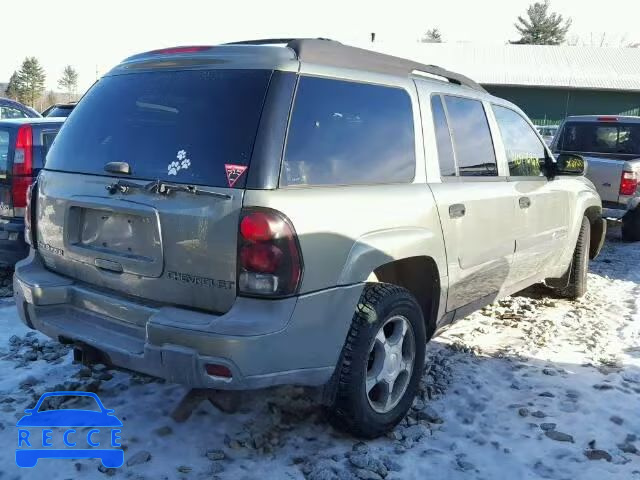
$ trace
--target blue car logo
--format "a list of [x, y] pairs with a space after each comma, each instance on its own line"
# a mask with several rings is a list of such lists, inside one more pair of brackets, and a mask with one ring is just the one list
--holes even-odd
[[[62, 459], [100, 458], [106, 468], [119, 468], [124, 462], [124, 454], [119, 442], [122, 423], [114, 414], [114, 410], [106, 409], [95, 393], [71, 391], [72, 392], [50, 392], [42, 395], [33, 409], [24, 410], [26, 414], [17, 422], [18, 434], [18, 447], [16, 451], [16, 463], [18, 467], [35, 467], [39, 459], [49, 458]], [[43, 401], [49, 397], [92, 397], [98, 405], [99, 411], [79, 409], [59, 409], [39, 411]]]

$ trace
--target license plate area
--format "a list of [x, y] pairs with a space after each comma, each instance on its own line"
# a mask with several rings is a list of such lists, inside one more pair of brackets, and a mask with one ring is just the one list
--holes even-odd
[[103, 264], [118, 265], [122, 267], [119, 271], [147, 276], [159, 277], [162, 272], [162, 245], [158, 217], [153, 209], [136, 210], [128, 209], [124, 211], [105, 208], [94, 208], [83, 206], [69, 206], [65, 231], [67, 251], [76, 259], [98, 267]]

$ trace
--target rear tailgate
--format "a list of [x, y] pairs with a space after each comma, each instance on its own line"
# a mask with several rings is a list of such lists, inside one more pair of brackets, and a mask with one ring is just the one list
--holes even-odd
[[602, 200], [606, 202], [618, 202], [620, 183], [625, 161], [621, 159], [599, 157], [594, 155], [589, 154], [584, 156], [587, 163], [587, 176], [594, 184]]
[[226, 188], [205, 188], [229, 195], [228, 199], [177, 192], [167, 196], [144, 192], [109, 194], [106, 187], [114, 182], [114, 178], [45, 171], [40, 175], [37, 208], [37, 234], [38, 248], [48, 268], [92, 285], [159, 302], [221, 312], [227, 311], [234, 302], [236, 294], [236, 249], [239, 212], [242, 204], [243, 190]]
[[[222, 313], [230, 309], [236, 297], [236, 265], [238, 224], [248, 167], [271, 71], [248, 70], [189, 70], [148, 72], [109, 76], [101, 79], [82, 100], [64, 125], [49, 152], [45, 169], [40, 176], [37, 206], [37, 235], [38, 247], [48, 268], [91, 285], [152, 301], [185, 306]], [[120, 173], [113, 165], [130, 168], [130, 174]]]

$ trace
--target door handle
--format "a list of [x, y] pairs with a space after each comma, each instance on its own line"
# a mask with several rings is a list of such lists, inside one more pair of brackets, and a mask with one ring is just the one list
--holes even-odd
[[464, 204], [454, 204], [449, 207], [449, 214], [451, 219], [459, 218], [463, 217], [466, 213], [466, 208]]
[[519, 205], [521, 209], [526, 209], [530, 207], [531, 205], [531, 201], [529, 197], [520, 197], [519, 200]]

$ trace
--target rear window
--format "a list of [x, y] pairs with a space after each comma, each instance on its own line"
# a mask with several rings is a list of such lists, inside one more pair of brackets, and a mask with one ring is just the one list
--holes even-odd
[[313, 77], [301, 77], [299, 83], [289, 129], [283, 169], [280, 182], [282, 186], [303, 185], [342, 185], [396, 183], [412, 182], [415, 171], [415, 146], [413, 116], [410, 96], [406, 91], [399, 88]]
[[454, 149], [460, 176], [498, 176], [497, 165], [493, 143], [485, 111], [482, 102], [473, 99], [450, 96], [444, 96], [453, 138]]
[[591, 153], [620, 154], [640, 154], [640, 124], [604, 123], [568, 122], [564, 128], [558, 142], [558, 150]]
[[[189, 71], [137, 73], [103, 78], [90, 91], [78, 105], [61, 130], [47, 157], [46, 169], [108, 176], [103, 167], [110, 162], [128, 162], [133, 173], [126, 177], [133, 178], [222, 187], [233, 185], [242, 188], [246, 179], [245, 170], [249, 163], [265, 96], [271, 74], [271, 70], [199, 70]], [[243, 176], [231, 180], [226, 171], [231, 169]]]
[[7, 171], [9, 159], [10, 135], [9, 131], [0, 129], [0, 178], [6, 178]]
[[51, 110], [47, 111], [45, 116], [48, 117], [67, 117], [72, 112], [73, 108], [74, 107], [53, 107]]
[[434, 121], [438, 154], [441, 175], [444, 177], [452, 176], [456, 176], [456, 169], [455, 160], [451, 138], [446, 116], [440, 96], [433, 96], [431, 100], [432, 110]]

